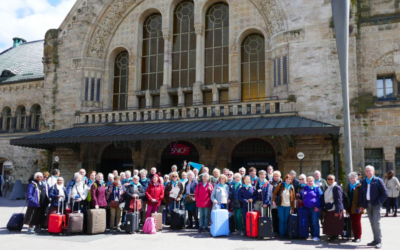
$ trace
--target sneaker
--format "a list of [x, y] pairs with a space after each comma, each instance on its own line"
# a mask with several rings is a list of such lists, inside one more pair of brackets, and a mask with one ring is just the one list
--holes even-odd
[[373, 241], [369, 243], [368, 242], [367, 246], [375, 246], [378, 244], [374, 241]]
[[239, 231], [236, 231], [231, 234], [239, 234]]
[[377, 249], [381, 249], [382, 247], [382, 243], [377, 243], [375, 247]]
[[318, 237], [314, 237], [312, 240], [316, 242], [320, 241], [320, 238]]
[[360, 243], [361, 241], [361, 239], [355, 239], [354, 243], [355, 242], [356, 243]]
[[121, 228], [117, 227], [116, 231], [119, 232], [121, 232]]
[[34, 234], [34, 232], [33, 228], [29, 228], [31, 229], [28, 229], [27, 234]]
[[203, 232], [203, 228], [199, 228], [198, 231], [199, 233]]
[[244, 232], [242, 230], [241, 235], [241, 236], [245, 236]]

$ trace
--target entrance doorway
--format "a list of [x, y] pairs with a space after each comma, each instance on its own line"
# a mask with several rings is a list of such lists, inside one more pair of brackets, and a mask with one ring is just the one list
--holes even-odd
[[133, 169], [132, 152], [129, 146], [122, 144], [116, 143], [110, 145], [103, 151], [101, 161], [101, 166], [99, 171], [103, 173], [105, 177], [114, 170], [118, 170], [120, 172], [128, 170], [132, 171]]
[[239, 168], [245, 167], [247, 171], [250, 167], [256, 167], [257, 171], [262, 170], [266, 170], [268, 165], [272, 165], [277, 170], [277, 163], [275, 157], [275, 153], [273, 147], [269, 143], [264, 140], [255, 138], [245, 140], [240, 143], [233, 149], [232, 154], [232, 162], [231, 167], [233, 172], [238, 172]]
[[169, 174], [171, 171], [171, 166], [175, 164], [178, 168], [178, 171], [182, 169], [184, 160], [199, 163], [199, 154], [197, 148], [192, 144], [188, 142], [184, 141], [178, 141], [169, 144], [162, 152], [162, 157], [160, 166], [157, 166], [157, 171], [159, 171], [163, 174]]

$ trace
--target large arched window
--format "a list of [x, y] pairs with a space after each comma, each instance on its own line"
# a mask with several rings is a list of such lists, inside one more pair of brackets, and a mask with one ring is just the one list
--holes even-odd
[[173, 44], [172, 63], [172, 87], [174, 88], [192, 86], [194, 85], [196, 74], [196, 36], [194, 28], [194, 4], [192, 0], [186, 0], [179, 3], [175, 9], [174, 16]]
[[242, 43], [241, 50], [241, 73], [242, 95], [242, 101], [253, 101], [258, 100], [265, 99], [266, 96], [265, 91], [265, 61], [264, 40], [264, 36], [257, 34], [251, 34], [246, 37]]
[[31, 110], [31, 114], [32, 126], [31, 124], [32, 129], [38, 131], [40, 128], [41, 113], [41, 109], [40, 105], [36, 104], [32, 106]]
[[127, 106], [128, 81], [129, 73], [129, 53], [125, 51], [118, 54], [115, 60], [114, 75], [113, 98], [113, 110], [125, 110]]
[[163, 82], [164, 50], [164, 41], [162, 31], [162, 18], [161, 14], [157, 13], [151, 15], [147, 17], [143, 25], [143, 36], [142, 59], [142, 71], [141, 86], [141, 90], [154, 90], [158, 89], [162, 86]]
[[26, 110], [24, 106], [21, 106], [17, 108], [17, 115], [19, 124], [17, 128], [19, 130], [24, 130], [26, 127]]
[[11, 109], [9, 107], [5, 107], [3, 110], [4, 123], [4, 127], [3, 127], [5, 131], [7, 131], [11, 130], [13, 118], [12, 119]]
[[207, 11], [206, 16], [205, 45], [205, 84], [207, 85], [215, 83], [229, 83], [229, 6], [225, 3], [220, 2], [212, 5]]

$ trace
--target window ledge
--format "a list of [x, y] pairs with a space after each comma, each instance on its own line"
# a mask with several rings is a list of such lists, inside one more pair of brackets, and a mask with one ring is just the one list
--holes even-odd
[[391, 98], [392, 99], [379, 99], [376, 101], [373, 102], [377, 105], [387, 105], [396, 104], [400, 104], [400, 100]]

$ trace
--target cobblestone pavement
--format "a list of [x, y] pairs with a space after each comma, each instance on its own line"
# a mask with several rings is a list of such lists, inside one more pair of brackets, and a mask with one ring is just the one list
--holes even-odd
[[[4, 198], [0, 198], [0, 249], [19, 249], [40, 250], [47, 249], [58, 250], [87, 249], [95, 247], [96, 250], [103, 249], [134, 249], [138, 246], [141, 249], [188, 249], [192, 250], [199, 249], [222, 249], [243, 250], [264, 249], [272, 247], [275, 249], [289, 249], [293, 250], [302, 249], [373, 249], [365, 245], [372, 240], [372, 233], [367, 216], [363, 216], [362, 220], [363, 230], [363, 235], [362, 242], [358, 244], [342, 241], [337, 244], [329, 244], [325, 241], [315, 242], [308, 240], [288, 240], [284, 241], [272, 240], [259, 240], [245, 239], [240, 236], [232, 235], [229, 237], [211, 238], [208, 233], [198, 234], [196, 230], [169, 231], [168, 227], [154, 235], [137, 234], [133, 235], [127, 235], [123, 233], [115, 234], [108, 233], [97, 235], [57, 236], [44, 234], [26, 235], [26, 225], [21, 233], [11, 233], [6, 229], [6, 225], [12, 214], [21, 212], [26, 201], [10, 201]], [[383, 249], [400, 249], [396, 242], [398, 236], [400, 239], [400, 218], [382, 218], [381, 222], [383, 231]]]

